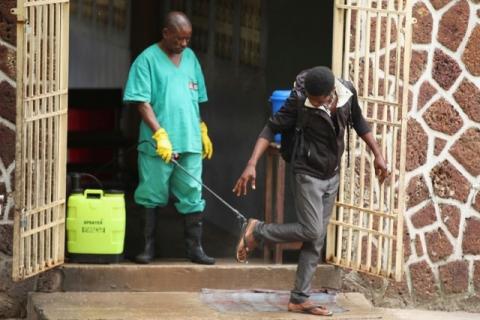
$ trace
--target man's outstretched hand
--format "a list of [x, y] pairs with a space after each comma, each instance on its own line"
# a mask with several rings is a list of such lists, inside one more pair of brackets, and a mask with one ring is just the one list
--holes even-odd
[[248, 164], [240, 177], [237, 181], [232, 191], [238, 196], [245, 195], [247, 194], [247, 191], [249, 182], [251, 183], [251, 187], [254, 191], [256, 188], [256, 184], [255, 186], [256, 178], [256, 170], [254, 165], [252, 165]]

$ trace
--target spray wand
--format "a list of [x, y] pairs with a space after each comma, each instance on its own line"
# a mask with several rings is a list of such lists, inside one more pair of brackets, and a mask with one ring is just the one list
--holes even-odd
[[179, 155], [177, 154], [173, 154], [172, 160], [170, 161], [183, 171], [195, 181], [201, 185], [209, 192], [234, 213], [239, 222], [243, 230], [243, 228], [247, 221], [247, 218], [216, 193], [210, 188], [191, 174], [189, 171], [178, 162]]

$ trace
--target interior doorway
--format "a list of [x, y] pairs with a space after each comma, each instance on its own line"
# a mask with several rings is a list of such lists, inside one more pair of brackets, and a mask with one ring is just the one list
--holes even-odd
[[[97, 175], [108, 187], [125, 189], [127, 197], [127, 228], [126, 251], [127, 257], [135, 254], [142, 244], [138, 209], [131, 199], [136, 183], [136, 153], [135, 148], [139, 119], [136, 110], [122, 105], [121, 97], [130, 64], [144, 48], [160, 40], [163, 15], [170, 10], [184, 11], [191, 19], [193, 26], [192, 48], [201, 62], [206, 79], [209, 101], [202, 108], [202, 117], [208, 125], [215, 152], [212, 160], [204, 162], [204, 182], [249, 217], [263, 218], [264, 199], [263, 186], [265, 170], [262, 163], [258, 169], [258, 190], [244, 199], [238, 199], [230, 191], [235, 181], [241, 173], [257, 137], [272, 111], [268, 100], [273, 90], [290, 89], [297, 72], [316, 65], [331, 66], [333, 1], [241, 0], [146, 0], [140, 5], [133, 1], [89, 0], [85, 1], [71, 0], [69, 116], [70, 120], [68, 170], [85, 172]], [[208, 193], [203, 193], [207, 201], [205, 243], [206, 251], [217, 257], [231, 257], [236, 240], [237, 228], [236, 221], [226, 208]], [[181, 224], [171, 208], [166, 211], [160, 226], [159, 255], [169, 257], [183, 257]], [[285, 200], [286, 221], [295, 219], [288, 178]], [[100, 128], [88, 120], [92, 117], [100, 120]], [[96, 183], [85, 178], [84, 183], [92, 186]]]

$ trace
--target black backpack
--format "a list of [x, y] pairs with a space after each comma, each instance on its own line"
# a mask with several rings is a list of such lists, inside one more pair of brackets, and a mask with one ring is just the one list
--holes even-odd
[[280, 154], [285, 161], [289, 163], [294, 161], [298, 154], [302, 153], [304, 149], [304, 139], [303, 130], [307, 122], [307, 116], [303, 106], [306, 94], [304, 88], [304, 79], [308, 70], [304, 70], [297, 75], [291, 95], [296, 97], [298, 111], [297, 116], [296, 125], [288, 130], [281, 132]]
[[298, 155], [302, 153], [304, 149], [304, 137], [303, 130], [307, 122], [307, 115], [303, 105], [303, 99], [298, 99], [299, 102], [297, 106], [298, 110], [297, 116], [296, 125], [288, 130], [281, 132], [280, 154], [285, 161], [289, 163], [294, 161]]

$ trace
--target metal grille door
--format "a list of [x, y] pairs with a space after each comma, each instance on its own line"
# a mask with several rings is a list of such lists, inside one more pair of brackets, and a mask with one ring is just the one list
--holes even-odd
[[18, 0], [14, 12], [17, 16], [17, 121], [15, 206], [13, 274], [14, 280], [20, 280], [34, 275], [63, 263], [64, 257], [65, 217], [67, 120], [68, 62], [69, 0]]
[[327, 241], [327, 261], [333, 264], [375, 275], [401, 280], [403, 260], [402, 245], [405, 189], [404, 180], [405, 173], [406, 125], [411, 38], [411, 0], [336, 0], [334, 10], [333, 70], [335, 74], [353, 82], [358, 92], [359, 103], [385, 158], [388, 162], [391, 175], [388, 181], [380, 185], [375, 176], [373, 162], [374, 158], [366, 145], [352, 130], [349, 140], [350, 158], [345, 154], [342, 160], [341, 180], [336, 208], [329, 225]]

